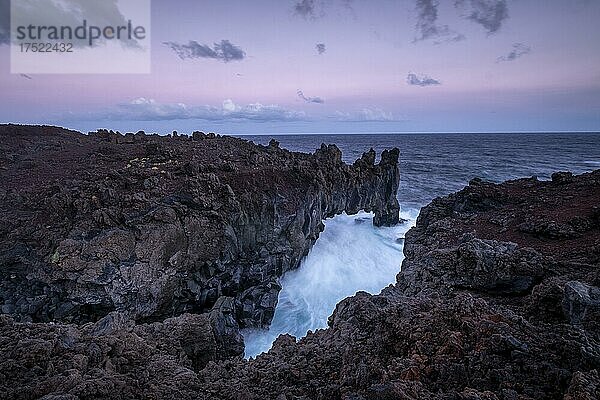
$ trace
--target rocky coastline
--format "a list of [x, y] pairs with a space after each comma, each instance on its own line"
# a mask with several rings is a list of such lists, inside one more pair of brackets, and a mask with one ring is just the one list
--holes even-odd
[[0, 280], [2, 311], [19, 321], [84, 323], [96, 321], [116, 311], [137, 322], [153, 322], [187, 313], [209, 312], [221, 297], [233, 298], [236, 321], [243, 327], [264, 327], [270, 324], [280, 287], [276, 280], [286, 271], [297, 268], [323, 228], [322, 219], [344, 212], [374, 211], [377, 226], [398, 223], [398, 150], [385, 151], [376, 165], [374, 151], [369, 151], [352, 165], [344, 164], [336, 145], [323, 146], [312, 155], [288, 152], [273, 141], [267, 146], [259, 146], [244, 140], [197, 132], [192, 137], [174, 134], [168, 137], [142, 133], [122, 135], [104, 130], [85, 135], [51, 127], [0, 126], [2, 165], [0, 201], [2, 209], [0, 259], [3, 268]]
[[378, 226], [398, 223], [398, 149], [386, 150], [377, 164], [375, 152], [369, 151], [352, 165], [343, 164], [338, 147], [324, 145], [312, 155], [285, 151], [274, 140], [267, 147], [213, 134], [159, 136], [98, 131], [87, 136], [55, 127], [0, 126], [0, 304], [0, 398], [45, 399], [349, 399], [595, 399], [600, 397], [600, 171], [577, 176], [557, 172], [549, 182], [530, 178], [494, 184], [475, 179], [461, 192], [437, 199], [422, 209], [415, 227], [405, 236], [405, 259], [395, 282], [378, 295], [359, 293], [338, 303], [327, 328], [298, 339], [280, 335], [270, 352], [249, 361], [241, 358], [244, 347], [239, 328], [269, 325], [280, 289], [276, 278], [296, 267], [323, 230], [322, 219], [344, 212], [373, 211]]

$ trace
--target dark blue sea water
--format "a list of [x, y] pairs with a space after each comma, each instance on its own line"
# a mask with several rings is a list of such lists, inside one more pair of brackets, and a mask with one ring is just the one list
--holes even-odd
[[398, 198], [404, 207], [421, 207], [436, 197], [460, 190], [473, 178], [477, 177], [496, 182], [523, 177], [537, 176], [541, 179], [549, 179], [552, 172], [568, 170], [577, 173], [600, 169], [600, 134], [549, 134], [535, 133], [531, 134], [386, 134], [243, 136], [257, 143], [266, 144], [272, 137], [280, 142], [281, 146], [293, 151], [312, 152], [323, 143], [334, 143], [342, 150], [344, 161], [351, 163], [372, 147], [380, 154], [383, 149], [396, 147], [400, 149], [400, 161], [401, 181]]
[[536, 176], [540, 179], [549, 179], [552, 173], [559, 170], [580, 173], [600, 168], [600, 134], [422, 134], [370, 135], [332, 135], [244, 136], [257, 143], [267, 144], [272, 137], [278, 140], [284, 148], [295, 151], [312, 152], [323, 143], [334, 143], [342, 150], [344, 161], [351, 163], [372, 147], [380, 154], [383, 149], [396, 147], [400, 149], [400, 166], [401, 180], [398, 196], [402, 208], [401, 217], [408, 222], [391, 228], [375, 228], [368, 220], [373, 217], [365, 212], [355, 216], [340, 215], [325, 221], [325, 229], [298, 270], [289, 272], [281, 279], [282, 289], [271, 327], [267, 330], [245, 330], [246, 356], [252, 357], [268, 350], [277, 336], [286, 332], [300, 338], [308, 331], [326, 327], [327, 319], [339, 301], [361, 290], [375, 294], [394, 281], [403, 260], [403, 241], [398, 241], [414, 224], [420, 208], [436, 197], [462, 189], [470, 179], [477, 177], [496, 182], [523, 177]]

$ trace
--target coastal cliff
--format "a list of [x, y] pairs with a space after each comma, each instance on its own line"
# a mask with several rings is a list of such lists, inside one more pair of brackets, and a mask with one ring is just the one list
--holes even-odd
[[[394, 223], [398, 216], [395, 195], [398, 183], [397, 149], [384, 153], [378, 165], [371, 150], [351, 166], [343, 164], [337, 147], [324, 146], [311, 155], [286, 152], [275, 142], [262, 147], [237, 139], [197, 134], [193, 137], [152, 138], [145, 135], [120, 136], [104, 131], [88, 136], [47, 127], [35, 132], [10, 126], [14, 143], [2, 142], [2, 278], [3, 314], [0, 318], [0, 398], [88, 399], [141, 398], [216, 399], [457, 399], [508, 400], [543, 399], [590, 400], [600, 398], [600, 170], [578, 176], [556, 172], [548, 182], [530, 178], [495, 184], [474, 179], [461, 191], [435, 200], [421, 210], [416, 226], [406, 234], [403, 263], [396, 282], [376, 296], [361, 292], [340, 302], [329, 320], [329, 328], [310, 333], [300, 340], [286, 334], [278, 338], [269, 352], [251, 360], [242, 360], [243, 345], [238, 326], [262, 326], [270, 319], [279, 288], [275, 277], [296, 266], [322, 228], [320, 219], [344, 211], [351, 213], [361, 208], [375, 211], [377, 224]], [[74, 309], [61, 315], [52, 305], [54, 296]], [[216, 295], [196, 296], [206, 288], [217, 288]], [[45, 155], [61, 153], [62, 163]], [[209, 280], [201, 268], [213, 267]], [[58, 138], [39, 142], [40, 134]], [[73, 167], [85, 178], [73, 179]], [[84, 160], [99, 156], [104, 162]], [[100, 197], [112, 188], [113, 196]], [[157, 175], [158, 183], [145, 183]], [[204, 262], [216, 256], [214, 265]]]
[[362, 292], [340, 302], [330, 319], [328, 329], [310, 333], [299, 341], [289, 335], [279, 336], [270, 352], [248, 362], [234, 361], [210, 365], [199, 373], [203, 393], [217, 398], [344, 399], [479, 399], [483, 400], [542, 399], [591, 400], [600, 397], [600, 175], [599, 171], [578, 176], [567, 173], [555, 173], [550, 182], [530, 178], [494, 184], [475, 179], [463, 191], [436, 199], [422, 210], [415, 226], [405, 237], [405, 260], [395, 283], [376, 296]]
[[399, 208], [396, 196], [399, 181], [398, 150], [384, 151], [377, 165], [372, 149], [352, 165], [343, 164], [340, 150], [334, 145], [324, 145], [312, 155], [282, 150], [275, 141], [263, 147], [241, 139], [197, 132], [190, 136], [174, 135], [167, 137], [142, 133], [122, 135], [105, 130], [86, 135], [56, 127], [0, 126], [0, 206], [2, 210], [0, 227], [0, 301], [3, 312], [18, 321], [92, 323], [115, 311], [136, 322], [154, 322], [188, 313], [209, 312], [220, 298], [232, 298], [233, 317], [241, 327], [267, 327], [272, 319], [280, 287], [277, 280], [287, 271], [297, 268], [323, 229], [322, 219], [344, 212], [374, 211], [376, 225], [397, 224]]

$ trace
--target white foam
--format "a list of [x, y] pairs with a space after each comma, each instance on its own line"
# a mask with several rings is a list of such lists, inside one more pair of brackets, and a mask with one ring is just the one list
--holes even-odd
[[281, 280], [282, 288], [271, 327], [267, 330], [246, 329], [242, 331], [246, 346], [246, 357], [252, 357], [269, 350], [274, 340], [281, 334], [288, 333], [299, 338], [305, 336], [308, 331], [326, 327], [328, 318], [339, 301], [362, 290], [374, 294], [378, 293], [385, 287], [394, 282], [403, 258], [403, 241], [398, 239], [403, 238], [406, 231], [414, 225], [418, 210], [409, 210], [401, 213], [401, 217], [409, 221], [397, 226], [386, 228], [377, 228], [372, 225], [373, 214], [362, 212], [353, 216], [343, 214], [325, 221], [325, 229], [308, 255], [303, 261], [299, 269], [286, 273]]

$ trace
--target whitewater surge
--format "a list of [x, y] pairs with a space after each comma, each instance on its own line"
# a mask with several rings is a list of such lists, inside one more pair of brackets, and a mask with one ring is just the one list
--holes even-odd
[[325, 229], [299, 268], [284, 275], [281, 280], [282, 287], [272, 323], [268, 330], [247, 329], [242, 331], [245, 341], [246, 349], [245, 356], [249, 358], [269, 350], [274, 340], [281, 334], [287, 333], [299, 338], [305, 336], [308, 331], [326, 327], [328, 318], [339, 301], [362, 290], [374, 294], [378, 293], [385, 287], [394, 282], [403, 258], [403, 238], [407, 230], [414, 226], [418, 210], [410, 210], [401, 212], [401, 217], [408, 221], [395, 227], [374, 227], [372, 223], [373, 214], [363, 212], [352, 216], [343, 214], [324, 221]]

